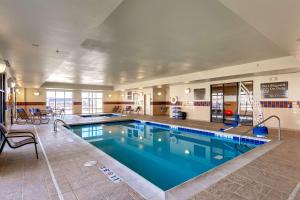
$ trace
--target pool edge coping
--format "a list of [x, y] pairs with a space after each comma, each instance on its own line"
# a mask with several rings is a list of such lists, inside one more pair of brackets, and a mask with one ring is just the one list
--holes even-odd
[[203, 191], [212, 185], [218, 182], [227, 176], [242, 168], [279, 145], [283, 143], [283, 141], [273, 141], [273, 140], [265, 144], [257, 147], [237, 157], [218, 166], [209, 170], [206, 172], [184, 182], [166, 191], [165, 192], [166, 199], [171, 200], [178, 200], [187, 199]]
[[[77, 138], [79, 138], [83, 142], [93, 148], [99, 155], [102, 158], [101, 163], [107, 167], [115, 172], [122, 180], [124, 182], [129, 185], [129, 186], [143, 197], [146, 199], [161, 199], [165, 199], [165, 191], [164, 191], [137, 173], [118, 161], [100, 149], [99, 149], [73, 132], [69, 129], [63, 126], [63, 131], [66, 131], [70, 133]], [[149, 189], [153, 191], [149, 195]], [[141, 185], [145, 186], [141, 188]], [[100, 123], [102, 122], [98, 122], [96, 123]], [[79, 124], [77, 125], [81, 125], [83, 124]]]

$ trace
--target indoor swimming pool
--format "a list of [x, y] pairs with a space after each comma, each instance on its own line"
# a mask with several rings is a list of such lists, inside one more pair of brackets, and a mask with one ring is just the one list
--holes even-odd
[[120, 117], [123, 115], [119, 114], [108, 113], [105, 113], [101, 114], [83, 114], [79, 116], [86, 118], [93, 117], [100, 117], [111, 118]]
[[248, 137], [243, 137], [204, 130], [194, 129], [150, 122], [133, 120], [124, 122], [114, 122], [102, 124], [75, 125], [71, 126], [72, 131], [82, 138], [87, 141], [146, 179], [163, 190], [166, 191], [192, 178], [202, 174], [254, 148], [267, 142], [267, 140], [260, 140]]

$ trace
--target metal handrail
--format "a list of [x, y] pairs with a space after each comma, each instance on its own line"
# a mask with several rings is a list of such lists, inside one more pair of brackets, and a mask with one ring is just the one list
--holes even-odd
[[261, 122], [251, 128], [244, 133], [249, 133], [251, 131], [255, 128], [259, 126], [265, 122], [272, 118], [276, 118], [278, 121], [278, 140], [281, 140], [281, 126], [280, 119], [279, 117], [275, 115], [273, 115], [269, 116], [269, 117], [265, 119]]
[[55, 134], [57, 131], [57, 123], [60, 122], [64, 124], [67, 128], [71, 128], [66, 122], [61, 119], [56, 119], [54, 122], [53, 126]]

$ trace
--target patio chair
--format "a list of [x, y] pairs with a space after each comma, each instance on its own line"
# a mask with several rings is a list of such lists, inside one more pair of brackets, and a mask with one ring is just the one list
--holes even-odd
[[65, 109], [63, 108], [59, 108], [61, 109], [57, 109], [55, 112], [55, 116], [60, 117], [58, 118], [63, 118], [65, 114]]
[[48, 116], [47, 111], [42, 112], [39, 108], [30, 108], [29, 111], [33, 117], [37, 118], [40, 122], [42, 124], [48, 124], [50, 120], [50, 118]]
[[[23, 146], [29, 144], [33, 144], [35, 145], [35, 149], [36, 157], [38, 160], [37, 144], [39, 143], [37, 143], [35, 135], [31, 131], [21, 130], [8, 131], [4, 125], [2, 124], [0, 124], [0, 134], [4, 139], [4, 141], [1, 147], [0, 148], [0, 153], [2, 152], [6, 142], [8, 144], [10, 148], [15, 149]], [[20, 139], [16, 141], [15, 141], [12, 139]]]
[[124, 112], [128, 114], [129, 114], [133, 111], [131, 107], [132, 106], [126, 106], [124, 111], [123, 109], [123, 113]]
[[55, 114], [53, 108], [50, 106], [46, 106], [46, 111], [47, 115], [51, 116], [53, 118]]
[[112, 111], [114, 113], [115, 113], [119, 112], [120, 108], [120, 106], [115, 106]]
[[[41, 123], [40, 119], [39, 119], [32, 115], [30, 116], [27, 115], [26, 111], [22, 108], [17, 108], [16, 110], [17, 114], [16, 121], [17, 124], [24, 124], [28, 123], [35, 124], [39, 124]], [[36, 123], [37, 122], [39, 123]]]
[[169, 108], [165, 106], [161, 106], [160, 108], [161, 114], [165, 115], [165, 113], [166, 115]]
[[141, 107], [139, 106], [137, 106], [135, 110], [133, 110], [134, 113], [139, 115], [141, 111]]

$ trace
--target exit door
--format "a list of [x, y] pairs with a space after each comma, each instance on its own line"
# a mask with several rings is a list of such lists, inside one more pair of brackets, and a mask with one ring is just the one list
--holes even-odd
[[246, 94], [242, 92], [239, 94], [239, 82], [220, 84], [211, 85], [211, 122], [227, 123], [231, 123], [234, 119], [233, 115], [238, 113], [238, 107], [240, 107], [239, 114], [240, 119], [240, 123], [244, 125], [253, 125], [253, 105], [249, 103], [249, 98], [253, 98], [253, 81], [244, 81], [243, 83], [247, 88], [250, 94]]

